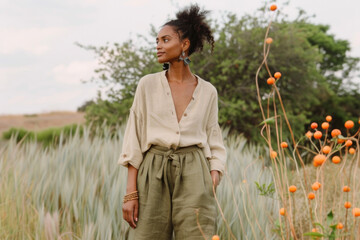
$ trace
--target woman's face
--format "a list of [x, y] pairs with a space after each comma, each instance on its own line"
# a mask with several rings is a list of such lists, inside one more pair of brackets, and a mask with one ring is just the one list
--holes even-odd
[[160, 63], [171, 62], [176, 60], [177, 61], [183, 50], [183, 45], [182, 41], [180, 41], [178, 33], [174, 31], [173, 27], [171, 26], [165, 25], [159, 32], [156, 39], [157, 47], [156, 46], [157, 52], [158, 62]]

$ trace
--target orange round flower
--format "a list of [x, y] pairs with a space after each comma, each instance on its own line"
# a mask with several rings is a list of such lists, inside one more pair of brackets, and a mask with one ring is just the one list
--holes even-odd
[[343, 192], [350, 192], [350, 187], [346, 186], [343, 187]]
[[279, 212], [280, 214], [280, 215], [284, 216], [286, 214], [286, 210], [283, 208], [281, 208]]
[[336, 227], [338, 229], [343, 229], [343, 224], [342, 223], [338, 223]]
[[282, 148], [287, 148], [288, 147], [288, 143], [286, 142], [282, 142], [281, 145]]
[[337, 164], [341, 162], [341, 160], [339, 156], [333, 156], [332, 158], [332, 162], [335, 164]]
[[338, 129], [333, 129], [331, 133], [332, 138], [333, 137], [336, 137], [340, 135], [341, 135], [341, 131]]
[[340, 138], [338, 138], [337, 140], [337, 144], [338, 142], [340, 144], [345, 142], [345, 140]]
[[318, 182], [316, 182], [312, 184], [312, 189], [315, 191], [317, 191], [321, 186], [322, 185]]
[[315, 194], [311, 192], [308, 194], [308, 199], [313, 200], [315, 198]]
[[346, 127], [344, 128], [350, 129], [354, 127], [354, 122], [350, 120], [349, 120], [347, 121], [346, 121], [344, 125]]
[[345, 145], [347, 147], [353, 146], [351, 145], [353, 144], [351, 140], [346, 140]]
[[220, 237], [218, 235], [214, 235], [213, 237], [212, 235], [212, 240], [220, 240]]
[[307, 137], [310, 139], [312, 136], [313, 135], [312, 132], [309, 131], [305, 134], [306, 136]]
[[275, 78], [271, 77], [267, 79], [267, 84], [271, 85], [275, 83]]
[[349, 202], [345, 202], [344, 205], [344, 207], [348, 209], [351, 208], [351, 203]]
[[322, 150], [323, 153], [326, 154], [330, 153], [331, 149], [331, 147], [329, 146], [324, 146]]
[[267, 39], [266, 37], [266, 42], [267, 44], [271, 44], [273, 41], [274, 40], [270, 37], [268, 37]]
[[355, 152], [356, 152], [354, 148], [350, 148], [349, 151], [350, 154], [355, 154]]
[[297, 188], [295, 185], [291, 185], [289, 188], [289, 191], [292, 193], [296, 192]]
[[277, 152], [272, 150], [270, 153], [271, 158], [276, 158], [277, 156]]
[[329, 128], [329, 123], [327, 122], [323, 122], [321, 126], [322, 126], [322, 128], [326, 130], [327, 129]]
[[313, 122], [312, 124], [311, 122], [311, 127], [312, 129], [316, 129], [318, 126], [319, 125], [315, 122]]
[[277, 9], [277, 5], [273, 4], [270, 6], [270, 10], [273, 11], [275, 11]]
[[324, 163], [326, 159], [325, 155], [321, 154], [317, 154], [314, 158], [315, 159], [313, 159], [315, 163], [319, 166], [323, 164]]
[[322, 135], [322, 132], [320, 131], [316, 131], [314, 134], [314, 138], [317, 139], [321, 139]]
[[355, 217], [359, 217], [360, 215], [360, 208], [354, 208], [352, 211], [352, 213]]
[[276, 77], [277, 79], [281, 77], [281, 73], [280, 72], [276, 72], [274, 75], [275, 79]]
[[332, 120], [332, 116], [328, 115], [329, 116], [325, 116], [327, 117], [325, 118], [327, 122], [331, 122]]

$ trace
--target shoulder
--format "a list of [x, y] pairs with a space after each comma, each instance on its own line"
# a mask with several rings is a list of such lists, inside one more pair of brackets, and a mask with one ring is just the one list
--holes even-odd
[[201, 81], [202, 87], [205, 93], [206, 92], [207, 94], [214, 95], [212, 96], [217, 97], [217, 90], [215, 86], [210, 82], [203, 79], [197, 75], [195, 76], [197, 76], [199, 81]]
[[139, 80], [138, 87], [142, 87], [151, 86], [156, 83], [160, 81], [159, 80], [161, 76], [162, 73], [163, 75], [163, 72], [158, 72], [154, 73], [148, 74], [144, 76]]

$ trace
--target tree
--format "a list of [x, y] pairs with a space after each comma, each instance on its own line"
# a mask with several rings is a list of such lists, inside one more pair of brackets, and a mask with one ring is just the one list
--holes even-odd
[[[294, 20], [290, 20], [285, 16], [279, 14], [273, 23], [270, 36], [275, 40], [271, 46], [271, 53], [268, 59], [271, 72], [279, 71], [283, 73], [281, 80], [277, 83], [285, 103], [288, 116], [297, 135], [302, 134], [312, 119], [321, 121], [319, 111], [323, 114], [333, 114], [342, 119], [358, 117], [356, 111], [340, 111], [345, 98], [349, 110], [356, 108], [358, 104], [355, 100], [359, 95], [359, 90], [351, 81], [351, 74], [357, 67], [359, 59], [347, 56], [350, 49], [348, 41], [344, 40], [338, 40], [327, 32], [329, 26], [312, 24], [302, 10], [298, 17]], [[243, 133], [249, 139], [258, 139], [261, 119], [259, 108], [256, 96], [255, 77], [256, 71], [263, 58], [263, 52], [262, 48], [267, 22], [264, 12], [266, 8], [262, 8], [254, 15], [246, 15], [239, 18], [234, 14], [228, 14], [222, 24], [213, 22], [216, 39], [215, 51], [211, 55], [209, 47], [205, 47], [203, 53], [192, 56], [191, 68], [196, 74], [209, 81], [217, 88], [219, 97], [219, 124], [230, 126], [231, 130]], [[113, 86], [107, 94], [107, 101], [98, 96], [97, 104], [91, 105], [87, 111], [87, 119], [99, 122], [107, 118], [108, 124], [113, 125], [126, 119], [137, 83], [143, 75], [161, 70], [161, 66], [156, 62], [155, 49], [155, 43], [141, 35], [142, 44], [140, 48], [130, 40], [120, 45], [115, 43], [113, 47], [82, 47], [94, 51], [98, 57], [100, 68], [96, 70], [100, 82]], [[265, 83], [268, 76], [266, 72], [262, 71], [259, 76], [263, 102], [268, 101], [269, 86]], [[155, 38], [155, 31], [152, 27], [152, 37]]]

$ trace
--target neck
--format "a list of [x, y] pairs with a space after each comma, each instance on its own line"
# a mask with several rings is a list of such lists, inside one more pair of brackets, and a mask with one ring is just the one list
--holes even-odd
[[183, 61], [178, 61], [180, 62], [172, 62], [170, 63], [170, 67], [167, 72], [167, 76], [169, 81], [173, 81], [182, 83], [183, 82], [190, 81], [194, 80], [195, 77], [194, 76], [191, 72], [189, 65], [185, 65]]

